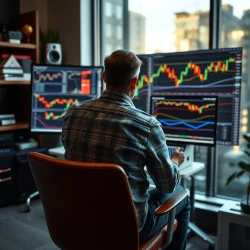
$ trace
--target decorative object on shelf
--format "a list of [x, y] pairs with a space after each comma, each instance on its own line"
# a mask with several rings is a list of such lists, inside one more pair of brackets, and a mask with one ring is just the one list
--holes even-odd
[[8, 33], [8, 41], [11, 43], [17, 43], [17, 44], [21, 43], [22, 36], [23, 36], [21, 31], [17, 31], [9, 30]]
[[27, 24], [26, 24], [22, 26], [21, 30], [24, 35], [25, 39], [26, 44], [27, 43], [30, 43], [30, 38], [33, 32], [33, 29], [31, 25]]
[[59, 41], [59, 29], [47, 29], [47, 31], [42, 31], [42, 29], [40, 29], [40, 40], [42, 44], [51, 43], [58, 43]]
[[14, 114], [0, 114], [0, 126], [2, 126], [11, 125], [16, 123], [15, 116]]
[[[238, 167], [239, 166], [241, 170], [235, 172], [230, 176], [227, 179], [227, 185], [231, 183], [234, 179], [239, 178], [243, 175], [247, 173], [249, 177], [247, 186], [246, 195], [242, 198], [241, 203], [241, 208], [244, 213], [250, 214], [250, 159], [248, 162], [244, 160], [238, 163]], [[250, 149], [250, 133], [247, 133], [243, 134], [243, 136], [244, 140], [245, 139], [247, 143], [246, 147], [248, 148], [246, 149]], [[244, 150], [243, 152], [250, 158], [250, 151]]]
[[10, 56], [3, 59], [0, 64], [0, 78], [1, 80], [10, 81], [23, 81], [24, 79], [23, 74], [23, 70], [20, 64], [17, 60], [14, 55], [10, 55]]
[[46, 31], [42, 31], [42, 29], [40, 29], [40, 39], [42, 46], [42, 51], [43, 59], [44, 63], [49, 64], [57, 64], [57, 65], [62, 63], [62, 47], [60, 43], [59, 42], [59, 30], [57, 29], [49, 29]]

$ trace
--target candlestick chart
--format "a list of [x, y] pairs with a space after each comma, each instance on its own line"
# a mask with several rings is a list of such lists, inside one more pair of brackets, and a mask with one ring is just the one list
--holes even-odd
[[142, 66], [141, 67], [139, 76], [138, 81], [136, 87], [135, 95], [133, 99], [133, 102], [137, 108], [142, 110], [146, 112], [149, 112], [150, 104], [150, 100], [149, 96], [151, 95], [151, 86], [149, 82], [144, 79], [149, 79], [149, 74], [151, 74], [151, 68], [150, 62], [151, 64], [151, 58], [149, 57], [138, 56], [142, 62]]
[[61, 94], [60, 97], [57, 97], [52, 95], [48, 95], [34, 94], [33, 102], [33, 106], [36, 110], [36, 112], [34, 118], [36, 121], [37, 127], [50, 129], [54, 129], [56, 130], [61, 128], [63, 121], [69, 107], [73, 104], [85, 101], [91, 99], [90, 97], [81, 95], [72, 95], [70, 96]]
[[217, 106], [217, 97], [198, 97], [186, 96], [182, 97], [158, 96], [152, 96], [152, 114], [161, 124], [167, 140], [174, 141], [180, 141], [188, 143], [199, 144], [204, 145], [202, 144], [214, 145], [216, 141], [216, 128]]
[[33, 69], [32, 90], [32, 102], [31, 125], [34, 132], [60, 132], [62, 127], [64, 118], [70, 106], [77, 103], [96, 98], [100, 95], [99, 90], [101, 82], [102, 67], [65, 66], [58, 66], [53, 65], [49, 66], [44, 66], [38, 65]]
[[[184, 52], [164, 53], [158, 53], [146, 55], [139, 55], [147, 65], [141, 72], [137, 85], [136, 94], [138, 100], [143, 100], [144, 107], [148, 108], [147, 105], [152, 95], [161, 95], [180, 96], [185, 95], [214, 96], [218, 96], [218, 111], [219, 115], [217, 124], [218, 138], [217, 144], [226, 145], [238, 145], [239, 141], [239, 119], [240, 107], [242, 63], [242, 48], [222, 48], [224, 49], [201, 50]], [[148, 94], [142, 99], [140, 93], [144, 92]], [[143, 109], [150, 113], [150, 109]], [[135, 101], [136, 106], [140, 107]]]
[[[178, 92], [179, 93], [205, 93], [210, 94], [215, 93], [219, 94], [236, 93], [239, 91], [240, 84], [239, 80], [236, 76], [236, 58], [226, 54], [225, 55], [196, 58], [197, 57], [189, 58], [181, 57], [177, 62], [164, 57], [156, 58], [154, 66], [154, 74], [151, 76], [153, 84], [154, 94], [162, 94]], [[237, 63], [241, 63], [241, 59]]]

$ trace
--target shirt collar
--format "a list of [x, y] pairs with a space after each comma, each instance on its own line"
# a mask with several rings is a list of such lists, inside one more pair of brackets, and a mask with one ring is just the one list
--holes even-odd
[[131, 106], [135, 107], [130, 97], [125, 94], [121, 92], [113, 91], [109, 90], [105, 90], [100, 97], [102, 99], [109, 99], [109, 100], [111, 99], [116, 101], [121, 102], [127, 105], [131, 105]]

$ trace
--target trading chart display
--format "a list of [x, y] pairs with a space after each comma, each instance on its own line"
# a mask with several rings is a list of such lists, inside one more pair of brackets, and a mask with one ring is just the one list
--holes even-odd
[[147, 56], [141, 56], [140, 59], [142, 61], [142, 65], [140, 70], [140, 74], [136, 88], [135, 97], [133, 98], [133, 102], [137, 108], [142, 110], [146, 112], [148, 112], [148, 111], [150, 107], [150, 97], [152, 93], [151, 90], [151, 81], [150, 77], [152, 74], [152, 58]]
[[[217, 128], [218, 132], [217, 139], [217, 144], [226, 145], [237, 145], [239, 142], [239, 120], [240, 106], [241, 84], [242, 58], [242, 48], [223, 48], [225, 49], [203, 50], [187, 52], [167, 53], [144, 55], [137, 56], [147, 65], [141, 70], [138, 82], [138, 91], [136, 92], [134, 104], [138, 108], [144, 107], [145, 112], [150, 112], [149, 103], [151, 95], [172, 95], [176, 96], [183, 95], [209, 95], [218, 96], [218, 113]], [[147, 88], [146, 94], [141, 98], [141, 93]], [[139, 106], [137, 99], [141, 101]]]
[[100, 95], [103, 68], [101, 67], [66, 66], [56, 65], [58, 66], [50, 65], [32, 65], [32, 87], [31, 110], [31, 132], [61, 132], [64, 117], [68, 109], [72, 104], [96, 98]]
[[216, 131], [217, 109], [217, 97], [211, 96], [169, 96], [158, 95], [151, 97], [151, 112], [153, 115], [161, 124], [166, 137], [167, 142], [204, 145], [214, 146], [216, 143]]

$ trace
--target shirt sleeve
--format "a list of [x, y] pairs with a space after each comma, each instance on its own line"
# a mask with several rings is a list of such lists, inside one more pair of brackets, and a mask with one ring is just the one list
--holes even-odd
[[148, 144], [147, 168], [147, 170], [152, 179], [159, 190], [164, 193], [169, 193], [173, 192], [176, 187], [180, 182], [180, 173], [178, 167], [170, 158], [166, 141], [165, 136], [160, 123], [156, 122], [151, 129], [147, 144]]

